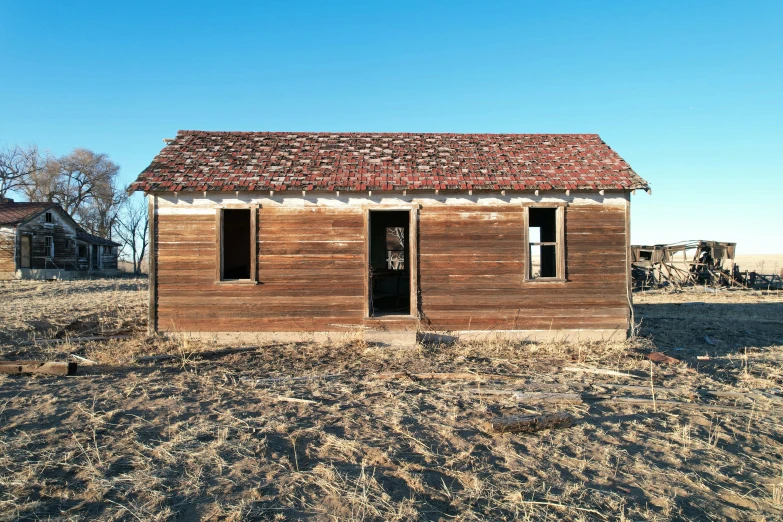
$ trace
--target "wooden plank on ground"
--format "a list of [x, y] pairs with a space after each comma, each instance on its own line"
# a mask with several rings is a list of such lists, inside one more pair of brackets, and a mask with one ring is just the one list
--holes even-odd
[[616, 376], [627, 377], [637, 379], [642, 378], [634, 375], [613, 370], [594, 368], [568, 367], [563, 368], [564, 371], [582, 373], [588, 373], [595, 374]]
[[0, 361], [0, 373], [7, 374], [36, 374], [59, 375], [74, 375], [77, 370], [77, 363], [73, 362], [57, 362], [35, 361]]
[[[260, 346], [252, 346], [248, 347], [228, 348], [225, 349], [191, 352], [187, 352], [179, 354], [162, 354], [138, 357], [134, 360], [138, 362], [162, 361], [176, 359], [180, 360], [182, 359], [187, 360], [193, 358], [208, 359], [221, 357], [238, 353], [251, 352], [259, 350]], [[264, 346], [268, 348], [279, 345]]]
[[372, 378], [382, 380], [394, 380], [401, 379], [424, 380], [482, 380], [500, 378], [509, 378], [502, 375], [492, 375], [469, 373], [420, 373], [414, 374], [407, 372], [396, 372], [394, 373], [379, 373], [371, 376]]
[[518, 415], [493, 419], [491, 422], [492, 429], [497, 432], [502, 433], [508, 432], [513, 433], [533, 433], [541, 430], [563, 428], [572, 426], [574, 422], [574, 418], [567, 413], [562, 412], [557, 414], [547, 415]]

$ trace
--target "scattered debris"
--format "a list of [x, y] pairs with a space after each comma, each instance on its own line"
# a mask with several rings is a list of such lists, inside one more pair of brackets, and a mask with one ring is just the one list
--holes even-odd
[[715, 346], [723, 341], [720, 341], [722, 340], [710, 338], [709, 336], [705, 335], [704, 338], [708, 345]]
[[483, 380], [487, 378], [502, 378], [507, 377], [502, 375], [489, 375], [469, 373], [422, 373], [414, 374], [407, 372], [397, 372], [395, 373], [380, 373], [372, 375], [372, 378], [382, 380], [392, 380], [408, 378], [414, 380], [427, 380], [431, 379], [436, 380]]
[[509, 432], [512, 433], [532, 433], [547, 429], [551, 429], [564, 428], [572, 426], [575, 418], [567, 413], [561, 413], [546, 415], [517, 415], [513, 416], [496, 418], [491, 421], [491, 426], [494, 431], [501, 433]]
[[81, 356], [72, 353], [70, 356], [80, 362], [90, 365], [95, 365], [99, 364], [97, 362]]
[[27, 374], [68, 375], [76, 375], [77, 367], [77, 362], [55, 362], [33, 361], [0, 361], [0, 373], [7, 374]]
[[681, 362], [680, 360], [666, 355], [661, 352], [653, 352], [646, 355], [647, 359], [651, 361], [656, 363], [675, 364]]
[[289, 397], [274, 397], [274, 400], [281, 402], [297, 403], [306, 404], [319, 404], [318, 401]]
[[571, 367], [563, 367], [564, 371], [596, 374], [616, 376], [627, 377], [636, 379], [640, 379], [640, 377], [634, 375], [613, 370], [591, 368]]
[[699, 355], [698, 357], [697, 355], [697, 360], [707, 361], [710, 360], [710, 356], [708, 355]]

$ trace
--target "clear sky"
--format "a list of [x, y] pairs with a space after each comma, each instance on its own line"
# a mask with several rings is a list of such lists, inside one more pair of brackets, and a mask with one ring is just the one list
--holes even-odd
[[227, 130], [548, 133], [599, 133], [653, 188], [652, 196], [637, 192], [632, 204], [632, 240], [636, 243], [657, 243], [691, 239], [737, 241], [739, 254], [783, 252], [783, 1], [571, 2], [356, 1], [280, 2], [48, 2], [0, 0], [0, 144], [34, 143], [58, 155], [80, 146], [106, 153], [121, 166], [123, 182], [131, 182], [178, 129]]

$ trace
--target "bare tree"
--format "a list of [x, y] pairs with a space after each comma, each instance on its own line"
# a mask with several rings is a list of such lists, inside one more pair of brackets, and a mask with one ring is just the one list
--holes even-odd
[[149, 214], [146, 202], [140, 197], [126, 199], [121, 206], [120, 211], [114, 223], [115, 236], [122, 245], [121, 253], [125, 257], [130, 257], [133, 265], [133, 270], [136, 275], [141, 274], [141, 263], [145, 255], [148, 244]]
[[29, 145], [26, 147], [15, 146], [11, 147], [7, 146], [0, 149], [0, 198], [6, 197], [8, 192], [18, 190], [23, 188], [28, 178], [32, 176], [36, 176], [42, 167], [42, 161], [36, 145]]
[[76, 216], [81, 225], [89, 232], [98, 236], [112, 238], [112, 232], [118, 216], [122, 209], [123, 205], [128, 198], [128, 194], [125, 190], [117, 189], [113, 182], [110, 184], [101, 184], [97, 186], [94, 192], [94, 197], [77, 211]]
[[110, 237], [121, 205], [127, 198], [126, 192], [117, 186], [119, 166], [111, 161], [106, 154], [96, 153], [86, 149], [76, 149], [69, 154], [61, 157], [47, 157], [39, 159], [40, 167], [23, 177], [22, 190], [30, 201], [49, 201], [58, 203], [89, 232], [102, 237]]
[[20, 189], [23, 194], [27, 197], [28, 201], [39, 202], [52, 202], [54, 199], [58, 178], [58, 172], [50, 166], [52, 159], [49, 155], [38, 158], [38, 168], [30, 171], [27, 175], [23, 177]]
[[65, 211], [71, 214], [77, 214], [83, 205], [106, 193], [113, 187], [120, 167], [111, 161], [106, 154], [96, 153], [86, 149], [77, 148], [68, 155], [47, 162], [46, 168], [57, 172], [57, 182], [53, 199], [61, 205]]

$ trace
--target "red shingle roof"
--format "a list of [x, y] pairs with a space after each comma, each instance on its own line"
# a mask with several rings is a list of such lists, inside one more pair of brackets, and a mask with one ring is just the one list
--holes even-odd
[[180, 131], [175, 139], [166, 145], [131, 186], [131, 190], [155, 191], [352, 190], [463, 190], [467, 189], [510, 190], [586, 190], [647, 188], [647, 183], [633, 171], [627, 163], [595, 134], [481, 134], [335, 133], [226, 132]]
[[16, 225], [32, 218], [38, 214], [51, 207], [56, 206], [56, 204], [51, 202], [5, 202], [0, 204], [0, 225]]

